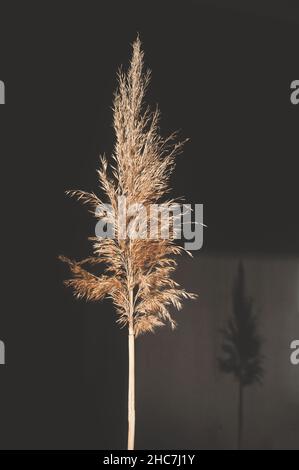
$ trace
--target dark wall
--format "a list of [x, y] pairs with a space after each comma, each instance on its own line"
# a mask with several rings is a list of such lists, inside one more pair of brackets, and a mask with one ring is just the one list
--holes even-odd
[[20, 5], [13, 11], [2, 9], [0, 35], [0, 79], [6, 83], [6, 105], [0, 108], [0, 144], [2, 187], [2, 291], [0, 311], [0, 337], [6, 344], [7, 364], [0, 367], [0, 448], [122, 448], [126, 441], [127, 338], [115, 325], [115, 315], [109, 302], [93, 305], [75, 301], [61, 284], [67, 273], [56, 259], [61, 253], [78, 258], [86, 256], [90, 247], [86, 237], [93, 234], [94, 221], [82, 207], [64, 196], [64, 190], [69, 188], [96, 189], [96, 167], [99, 153], [110, 153], [113, 145], [111, 106], [118, 66], [128, 62], [131, 44], [138, 31], [144, 45], [146, 62], [154, 73], [147, 100], [161, 107], [163, 134], [180, 127], [182, 135], [192, 138], [179, 162], [172, 182], [176, 195], [185, 195], [187, 201], [204, 203], [206, 230], [203, 250], [192, 264], [183, 264], [178, 274], [187, 288], [200, 292], [199, 302], [187, 304], [179, 318], [180, 328], [173, 334], [165, 329], [153, 336], [139, 338], [137, 348], [137, 447], [142, 448], [194, 448], [233, 447], [235, 443], [235, 390], [233, 381], [219, 374], [216, 362], [219, 327], [230, 311], [231, 282], [239, 259], [244, 259], [250, 290], [259, 305], [267, 347], [267, 372], [264, 387], [250, 390], [246, 396], [247, 446], [294, 447], [298, 441], [298, 371], [288, 363], [289, 342], [298, 332], [298, 307], [291, 287], [298, 281], [299, 226], [297, 214], [297, 142], [299, 108], [290, 104], [289, 82], [299, 78], [297, 13], [287, 6], [276, 9], [237, 7], [219, 8], [216, 2], [128, 2], [37, 3]]

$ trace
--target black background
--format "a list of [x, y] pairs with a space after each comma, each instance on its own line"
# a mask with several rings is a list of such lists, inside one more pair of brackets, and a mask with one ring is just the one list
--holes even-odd
[[[78, 258], [86, 256], [90, 247], [87, 238], [94, 230], [94, 221], [82, 207], [64, 196], [67, 188], [97, 189], [96, 166], [99, 153], [111, 153], [113, 142], [111, 103], [119, 65], [128, 63], [131, 44], [138, 31], [144, 46], [146, 63], [154, 73], [147, 100], [153, 104], [158, 102], [162, 112], [161, 128], [164, 134], [179, 128], [182, 136], [191, 138], [178, 162], [172, 182], [176, 195], [184, 195], [187, 201], [204, 203], [206, 229], [203, 254], [287, 256], [297, 260], [299, 251], [298, 193], [298, 130], [299, 108], [290, 104], [290, 82], [299, 78], [298, 42], [299, 38], [299, 13], [295, 2], [260, 2], [235, 6], [234, 2], [213, 2], [187, 1], [63, 2], [21, 2], [9, 11], [2, 4], [0, 14], [0, 78], [6, 84], [6, 105], [0, 108], [2, 278], [0, 337], [6, 344], [7, 364], [0, 369], [0, 448], [123, 448], [126, 440], [126, 387], [127, 367], [126, 334], [115, 327], [113, 309], [107, 301], [99, 306], [76, 302], [61, 284], [67, 274], [56, 258], [61, 253]], [[137, 447], [142, 448], [195, 446], [185, 437], [189, 422], [170, 423], [165, 436], [157, 423], [148, 429], [140, 414], [137, 419]], [[173, 342], [171, 334], [164, 332], [149, 339], [149, 348], [155, 348], [158, 341]], [[163, 419], [164, 403], [157, 398], [154, 408], [146, 411]], [[212, 436], [198, 446], [217, 446]], [[156, 375], [153, 366], [153, 385], [164, 378]], [[189, 278], [187, 269], [182, 275], [186, 284]], [[152, 400], [149, 392], [142, 395], [144, 400]], [[178, 398], [175, 408], [186, 405]]]

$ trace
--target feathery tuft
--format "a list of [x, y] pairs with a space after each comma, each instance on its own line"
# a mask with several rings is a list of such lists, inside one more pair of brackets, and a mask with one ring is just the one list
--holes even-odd
[[[150, 80], [150, 71], [144, 71], [143, 56], [139, 37], [134, 41], [131, 61], [127, 74], [119, 70], [118, 79], [118, 87], [114, 97], [113, 110], [113, 123], [115, 134], [115, 144], [112, 157], [114, 165], [109, 165], [105, 156], [101, 157], [98, 172], [99, 185], [104, 196], [105, 203], [95, 194], [82, 191], [69, 191], [68, 194], [89, 206], [95, 217], [111, 224], [115, 232], [115, 238], [93, 238], [93, 256], [79, 262], [60, 257], [69, 267], [73, 277], [65, 282], [67, 286], [71, 287], [77, 297], [92, 301], [97, 301], [107, 297], [111, 298], [116, 308], [119, 324], [125, 326], [131, 322], [135, 336], [145, 332], [151, 332], [168, 322], [174, 329], [175, 323], [170, 312], [173, 307], [180, 311], [184, 299], [194, 299], [196, 296], [185, 291], [172, 278], [176, 265], [175, 257], [185, 251], [175, 243], [172, 227], [173, 218], [169, 222], [169, 238], [143, 239], [121, 238], [118, 222], [118, 196], [125, 196], [128, 204], [142, 204], [148, 210], [151, 204], [158, 203], [169, 191], [169, 178], [175, 166], [175, 158], [182, 150], [184, 142], [177, 142], [175, 133], [165, 138], [159, 135], [159, 109], [152, 111], [144, 105], [144, 96]], [[104, 266], [104, 274], [97, 276], [81, 267], [89, 264], [94, 266], [102, 262]], [[145, 232], [152, 221], [153, 217], [148, 211], [146, 217]], [[104, 203], [112, 205], [113, 212], [108, 212]], [[126, 222], [133, 222], [128, 214]], [[162, 202], [169, 206], [173, 201]], [[161, 230], [161, 222], [156, 220]]]

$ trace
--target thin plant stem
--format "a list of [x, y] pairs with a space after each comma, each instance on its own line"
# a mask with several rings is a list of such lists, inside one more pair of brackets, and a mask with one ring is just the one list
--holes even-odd
[[128, 450], [134, 450], [135, 432], [135, 338], [133, 324], [133, 290], [131, 289], [129, 294], [130, 296], [130, 316], [132, 320], [130, 321], [128, 331], [128, 350], [129, 368], [128, 391], [128, 447], [127, 445]]

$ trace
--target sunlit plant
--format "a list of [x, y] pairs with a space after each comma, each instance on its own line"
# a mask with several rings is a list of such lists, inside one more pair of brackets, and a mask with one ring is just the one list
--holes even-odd
[[[172, 277], [177, 264], [176, 257], [185, 250], [175, 241], [174, 216], [168, 218], [169, 237], [158, 236], [154, 238], [146, 237], [141, 238], [130, 236], [138, 224], [138, 214], [127, 213], [125, 223], [130, 229], [123, 238], [123, 229], [119, 223], [119, 197], [125, 198], [127, 207], [141, 204], [147, 209], [161, 201], [166, 208], [172, 204], [174, 200], [164, 200], [169, 190], [169, 178], [174, 168], [176, 155], [181, 152], [184, 142], [176, 142], [176, 133], [164, 138], [159, 135], [159, 109], [152, 111], [143, 104], [145, 92], [150, 79], [150, 71], [143, 71], [143, 54], [139, 37], [134, 41], [132, 57], [129, 68], [125, 74], [121, 69], [118, 75], [118, 87], [114, 97], [113, 110], [113, 123], [115, 134], [115, 145], [110, 165], [105, 157], [101, 157], [98, 174], [103, 200], [95, 194], [82, 191], [67, 191], [71, 195], [89, 205], [95, 217], [113, 228], [114, 237], [99, 236], [93, 237], [93, 255], [81, 261], [74, 261], [62, 256], [59, 258], [69, 265], [73, 277], [64, 283], [72, 288], [76, 297], [92, 301], [99, 301], [106, 297], [111, 298], [116, 310], [118, 324], [128, 329], [129, 370], [128, 393], [128, 449], [134, 449], [135, 427], [135, 338], [144, 333], [153, 331], [168, 322], [173, 329], [176, 324], [171, 313], [171, 308], [181, 309], [183, 299], [195, 298], [195, 294], [186, 292]], [[149, 210], [146, 214], [146, 228], [153, 223], [158, 224], [160, 236], [163, 222]], [[88, 265], [93, 267], [91, 272], [85, 269]], [[98, 266], [100, 273], [93, 274]], [[107, 210], [107, 202], [113, 210]]]

